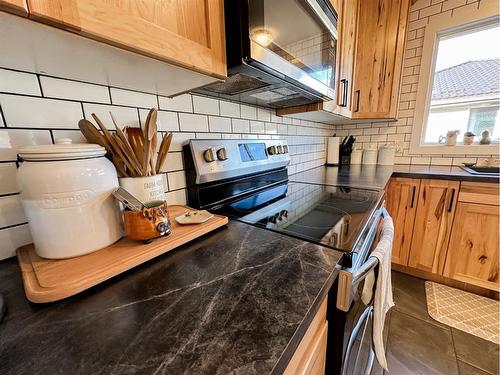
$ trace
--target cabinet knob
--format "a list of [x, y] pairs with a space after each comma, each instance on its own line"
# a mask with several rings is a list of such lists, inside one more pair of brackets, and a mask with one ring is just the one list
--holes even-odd
[[217, 158], [213, 149], [212, 148], [208, 148], [210, 149], [205, 150], [203, 154], [203, 156], [206, 162], [212, 162], [216, 160]]
[[278, 152], [278, 150], [276, 146], [269, 146], [267, 150], [270, 155], [276, 155]]
[[219, 160], [223, 161], [228, 159], [227, 152], [225, 148], [220, 148], [216, 153]]

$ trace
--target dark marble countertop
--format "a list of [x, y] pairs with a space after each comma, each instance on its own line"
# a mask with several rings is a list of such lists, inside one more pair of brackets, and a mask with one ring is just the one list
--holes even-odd
[[482, 176], [470, 174], [459, 167], [441, 166], [396, 165], [392, 166], [364, 165], [353, 165], [340, 167], [323, 166], [294, 174], [289, 177], [291, 181], [331, 185], [342, 185], [357, 188], [378, 189], [376, 190], [384, 189], [387, 183], [392, 176], [397, 177], [425, 178], [471, 181], [482, 182], [499, 182], [499, 178], [494, 176]]
[[342, 254], [336, 251], [240, 223], [230, 222], [227, 226], [78, 295], [56, 303], [41, 305], [30, 304], [25, 298], [18, 265], [14, 258], [0, 262], [0, 290], [6, 298], [8, 311], [4, 321], [0, 323], [0, 374], [7, 374], [205, 374], [277, 374], [283, 371], [336, 277], [335, 266]]

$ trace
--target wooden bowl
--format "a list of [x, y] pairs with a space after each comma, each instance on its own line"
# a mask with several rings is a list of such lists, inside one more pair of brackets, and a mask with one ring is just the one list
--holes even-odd
[[153, 201], [148, 203], [142, 211], [134, 211], [128, 210], [124, 211], [124, 224], [126, 236], [134, 240], [150, 241], [150, 240], [170, 234], [171, 230], [171, 225], [168, 216], [168, 207], [166, 201]]

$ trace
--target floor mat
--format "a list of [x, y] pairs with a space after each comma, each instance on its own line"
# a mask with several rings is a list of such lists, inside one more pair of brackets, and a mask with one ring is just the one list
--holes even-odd
[[471, 334], [493, 342], [499, 345], [499, 302], [494, 300], [433, 282], [427, 281], [425, 283], [428, 313], [434, 319], [442, 323]]

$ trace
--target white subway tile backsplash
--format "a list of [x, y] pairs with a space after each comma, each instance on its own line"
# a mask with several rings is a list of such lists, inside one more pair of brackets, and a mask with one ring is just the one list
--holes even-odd
[[195, 133], [173, 133], [172, 143], [171, 144], [170, 151], [182, 151], [182, 147], [186, 144], [188, 143], [189, 139], [193, 139], [196, 138]]
[[251, 133], [264, 133], [265, 129], [265, 126], [263, 122], [257, 121], [250, 121], [250, 129]]
[[49, 130], [35, 130], [13, 129], [3, 128], [5, 129], [0, 129], [0, 161], [15, 161], [17, 158], [18, 149], [25, 146], [40, 144], [51, 144], [52, 142]]
[[219, 115], [219, 101], [216, 99], [201, 96], [193, 95], [193, 100], [194, 112], [204, 114], [215, 115]]
[[15, 163], [0, 163], [0, 195], [10, 194], [19, 192], [19, 187], [18, 189], [16, 178], [17, 169]]
[[268, 122], [272, 121], [271, 120], [271, 114], [270, 110], [263, 108], [257, 108], [257, 119], [261, 121]]
[[139, 117], [137, 109], [133, 108], [110, 105], [105, 105], [89, 103], [83, 103], [85, 118], [94, 123], [95, 123], [91, 113], [95, 113], [108, 129], [115, 129], [110, 115], [110, 111], [115, 118], [120, 128], [124, 128], [126, 126], [135, 127], [139, 127]]
[[257, 119], [257, 108], [255, 107], [242, 104], [240, 105], [241, 117], [241, 118], [246, 119], [254, 120]]
[[190, 94], [184, 94], [171, 98], [169, 98], [160, 96], [158, 97], [160, 109], [181, 112], [193, 112], [192, 97]]
[[85, 101], [104, 103], [111, 104], [108, 87], [74, 81], [43, 76], [41, 76], [40, 81], [44, 97], [60, 98], [63, 99]]
[[112, 103], [115, 105], [123, 105], [142, 108], [157, 108], [158, 106], [157, 100], [155, 95], [145, 93], [126, 90], [115, 88], [110, 88]]
[[3, 244], [0, 247], [0, 260], [15, 256], [15, 252], [17, 248], [28, 244], [32, 242], [31, 235], [27, 224], [0, 230], [0, 244]]
[[248, 120], [242, 119], [237, 119], [233, 118], [232, 121], [232, 130], [233, 132], [242, 133], [249, 133], [250, 131], [250, 123]]
[[54, 140], [56, 140], [60, 138], [68, 138], [72, 140], [72, 143], [87, 143], [87, 141], [83, 135], [80, 131], [81, 130], [52, 130], [52, 132]]
[[183, 171], [178, 171], [176, 172], [172, 172], [168, 173], [168, 182], [170, 190], [175, 190], [182, 189], [186, 187], [186, 179], [185, 172]]
[[182, 170], [184, 168], [183, 163], [183, 159], [182, 152], [169, 152], [169, 153], [165, 162], [161, 170], [161, 172], [170, 172]]
[[0, 197], [0, 228], [22, 224], [27, 222], [23, 209], [21, 199], [19, 195], [14, 195], [12, 196]]
[[220, 114], [221, 116], [234, 117], [240, 117], [240, 105], [237, 103], [221, 100], [220, 103]]
[[187, 203], [186, 193], [185, 189], [180, 189], [182, 190], [171, 191], [166, 194], [166, 199], [169, 204], [173, 204], [186, 205]]
[[222, 138], [222, 134], [220, 133], [216, 133], [210, 132], [212, 133], [196, 133], [196, 139], [220, 139]]
[[10, 70], [0, 69], [0, 92], [9, 93], [13, 93], [29, 95], [40, 96], [41, 93], [38, 81], [37, 76], [34, 74], [12, 71]]
[[208, 117], [204, 115], [184, 113], [179, 113], [180, 129], [181, 131], [204, 132], [208, 132], [209, 128], [208, 127]]
[[212, 132], [231, 132], [231, 120], [230, 118], [222, 117], [209, 116], [209, 130]]
[[[157, 127], [159, 131], [180, 131], [178, 116], [177, 112], [163, 111], [161, 110], [157, 112]], [[140, 109], [139, 112], [141, 124], [144, 125], [148, 114], [150, 110], [144, 109]]]
[[78, 122], [83, 116], [80, 103], [53, 99], [3, 94], [0, 97], [0, 105], [2, 108], [6, 125], [8, 127], [43, 128], [78, 128]]

